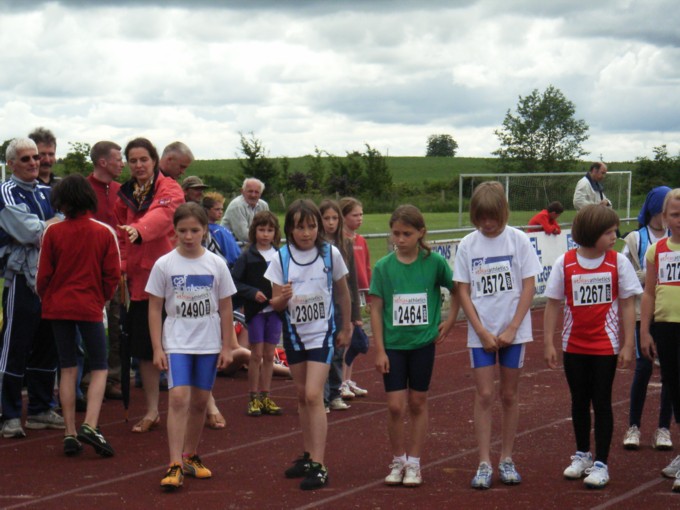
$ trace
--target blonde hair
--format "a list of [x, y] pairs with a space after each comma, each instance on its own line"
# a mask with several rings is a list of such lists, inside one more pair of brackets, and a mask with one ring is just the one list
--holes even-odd
[[498, 221], [503, 226], [507, 225], [509, 214], [509, 207], [503, 186], [497, 181], [481, 182], [475, 189], [472, 195], [470, 203], [470, 218], [474, 226], [479, 228], [482, 218], [488, 218]]
[[665, 217], [666, 214], [668, 205], [671, 199], [672, 200], [680, 200], [680, 188], [677, 188], [670, 190], [666, 195], [663, 203], [663, 207], [662, 212]]

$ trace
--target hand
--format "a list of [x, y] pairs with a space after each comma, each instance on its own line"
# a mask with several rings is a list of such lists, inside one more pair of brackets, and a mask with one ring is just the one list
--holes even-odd
[[156, 349], [158, 350], [154, 350], [153, 359], [153, 363], [155, 367], [162, 371], [164, 370], [168, 370], [168, 366], [167, 357], [166, 353], [161, 349]]
[[455, 321], [455, 317], [449, 317], [447, 320], [439, 324], [438, 329], [438, 335], [435, 341], [435, 344], [439, 344], [443, 342], [445, 338], [448, 334]]
[[487, 352], [497, 352], [499, 348], [497, 336], [493, 335], [486, 329], [479, 335], [478, 335], [482, 344], [483, 349]]
[[218, 357], [217, 368], [218, 370], [222, 370], [227, 368], [233, 361], [233, 355], [231, 347], [223, 347]]
[[47, 225], [50, 225], [62, 221], [61, 217], [55, 216], [45, 221], [46, 226]]
[[631, 345], [629, 346], [624, 346], [620, 351], [618, 357], [618, 368], [622, 369], [626, 368], [633, 358], [633, 346]]
[[374, 363], [377, 371], [381, 374], [386, 374], [390, 372], [389, 360], [385, 351], [383, 350], [382, 352], [376, 353], [375, 359]]
[[264, 303], [268, 300], [265, 294], [260, 291], [258, 291], [255, 296], [255, 300], [259, 303]]
[[353, 327], [351, 323], [347, 326], [342, 328], [342, 330], [337, 334], [335, 344], [339, 348], [343, 347], [347, 347], [350, 345], [353, 332]]
[[553, 344], [549, 344], [544, 346], [544, 358], [547, 366], [552, 369], [557, 369], [557, 354]]
[[129, 240], [132, 244], [133, 243], [139, 238], [139, 232], [134, 227], [127, 225], [118, 225], [118, 228], [125, 231], [128, 235]]
[[656, 356], [656, 351], [652, 336], [649, 332], [640, 332], [640, 348], [642, 355], [653, 362]]
[[508, 326], [497, 338], [498, 344], [498, 348], [504, 348], [510, 346], [513, 342], [516, 336], [517, 328], [512, 326]]

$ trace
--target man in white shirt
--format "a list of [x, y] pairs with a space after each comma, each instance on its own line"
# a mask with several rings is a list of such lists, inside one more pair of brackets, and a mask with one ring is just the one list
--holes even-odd
[[222, 225], [229, 229], [240, 243], [247, 243], [249, 227], [255, 214], [261, 211], [269, 210], [267, 202], [260, 198], [264, 190], [265, 186], [263, 182], [256, 178], [246, 178], [243, 183], [241, 195], [232, 200], [228, 206], [222, 220]]
[[579, 210], [586, 205], [592, 204], [596, 205], [599, 204], [607, 206], [611, 206], [611, 202], [605, 197], [602, 182], [605, 178], [607, 173], [607, 166], [603, 163], [597, 162], [592, 164], [588, 172], [583, 178], [579, 180], [576, 186], [573, 198], [574, 209]]

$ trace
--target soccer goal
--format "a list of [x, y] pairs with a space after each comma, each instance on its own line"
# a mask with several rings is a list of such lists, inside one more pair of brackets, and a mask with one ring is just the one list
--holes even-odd
[[[554, 173], [514, 173], [492, 174], [459, 174], [459, 227], [470, 226], [468, 210], [470, 198], [475, 187], [483, 181], [499, 181], [503, 186], [511, 209], [511, 222], [516, 225], [526, 225], [530, 217], [546, 207], [550, 202], [557, 201], [561, 202], [566, 211], [573, 210], [573, 195], [577, 182], [584, 176], [584, 172], [558, 172]], [[603, 183], [606, 197], [612, 202], [612, 206], [622, 219], [630, 217], [631, 186], [632, 171], [609, 171]]]

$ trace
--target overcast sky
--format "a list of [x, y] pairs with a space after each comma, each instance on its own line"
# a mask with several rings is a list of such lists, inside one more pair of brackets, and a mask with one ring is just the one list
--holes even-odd
[[673, 156], [680, 151], [680, 13], [676, 0], [595, 0], [378, 1], [208, 1], [44, 1], [2, 0], [0, 4], [0, 141], [24, 135], [39, 124], [55, 131], [59, 157], [69, 152], [68, 142], [88, 142], [109, 139], [123, 145], [135, 136], [146, 136], [160, 148], [177, 139], [189, 144], [198, 159], [235, 158], [240, 133], [254, 132], [273, 156], [312, 154], [315, 147], [338, 155], [370, 145], [387, 155], [424, 156], [427, 135], [448, 132], [459, 144], [459, 156], [489, 156], [499, 146], [494, 130], [499, 128], [508, 109], [514, 110], [520, 97], [554, 84], [576, 107], [576, 116], [591, 126], [586, 158], [619, 161], [652, 155], [652, 147], [666, 143]]

